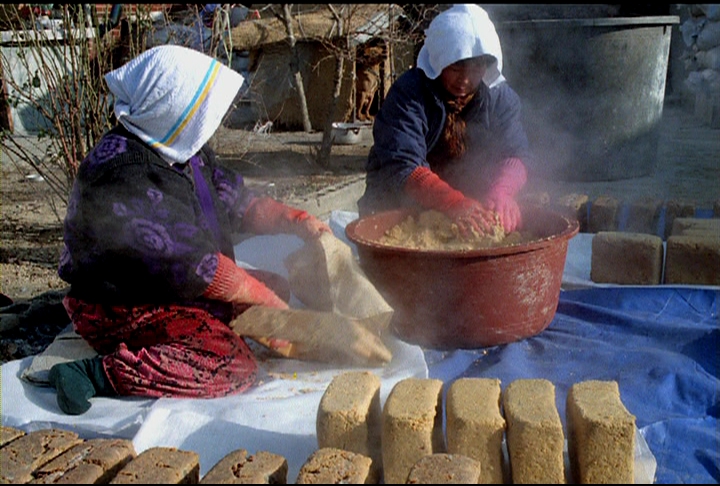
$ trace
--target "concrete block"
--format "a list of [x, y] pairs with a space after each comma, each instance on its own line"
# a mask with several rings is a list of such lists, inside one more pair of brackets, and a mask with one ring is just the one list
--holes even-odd
[[639, 233], [645, 233], [653, 235], [657, 234], [657, 228], [662, 207], [662, 201], [654, 198], [644, 198], [633, 202], [630, 206], [625, 231]]
[[680, 103], [684, 110], [689, 113], [693, 112], [695, 108], [695, 102], [696, 98], [694, 93], [688, 90], [683, 90], [680, 96]]
[[720, 128], [720, 94], [701, 92], [696, 93], [695, 106], [695, 116], [700, 120], [702, 124], [714, 129]]
[[658, 236], [640, 233], [616, 232], [599, 232], [593, 237], [591, 252], [591, 281], [598, 283], [607, 283], [637, 285], [659, 285], [662, 281], [663, 257], [663, 240]]
[[673, 223], [676, 218], [686, 218], [693, 217], [695, 214], [696, 208], [694, 204], [690, 202], [675, 200], [669, 200], [666, 202], [665, 213], [665, 226], [663, 235], [663, 239], [667, 239], [667, 237], [671, 235], [672, 231]]
[[716, 285], [720, 285], [720, 237], [706, 236], [672, 235], [667, 240], [665, 271], [664, 283], [669, 284]]
[[617, 217], [620, 205], [620, 202], [615, 198], [603, 195], [595, 199], [591, 205], [588, 226], [589, 233], [597, 233], [603, 231], [617, 231]]
[[694, 108], [694, 116], [702, 122], [704, 122], [708, 115], [708, 105], [707, 94], [700, 92], [695, 93]]
[[706, 122], [709, 127], [713, 129], [717, 129], [720, 128], [720, 97], [717, 93], [710, 96], [708, 112], [706, 116]]
[[676, 218], [673, 223], [673, 227], [671, 233], [672, 236], [699, 236], [716, 237], [720, 238], [720, 218]]

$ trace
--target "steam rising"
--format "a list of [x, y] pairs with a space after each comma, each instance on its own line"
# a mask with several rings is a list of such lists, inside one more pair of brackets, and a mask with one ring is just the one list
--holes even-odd
[[631, 18], [604, 18], [594, 19], [563, 19], [496, 22], [505, 60], [504, 75], [522, 100], [525, 126], [536, 159], [530, 168], [543, 179], [577, 181], [614, 180], [648, 175], [654, 172], [659, 133], [658, 126], [662, 114], [670, 41], [670, 30], [662, 20], [641, 22]]

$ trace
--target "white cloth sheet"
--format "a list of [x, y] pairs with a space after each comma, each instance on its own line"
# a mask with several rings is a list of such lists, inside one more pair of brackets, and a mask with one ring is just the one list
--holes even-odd
[[[395, 383], [409, 377], [425, 378], [429, 374], [421, 347], [394, 340], [389, 343], [394, 358], [386, 366], [378, 368], [339, 368], [333, 365], [286, 359], [261, 359], [259, 384], [246, 393], [215, 399], [185, 399], [93, 398], [91, 410], [80, 416], [65, 415], [57, 407], [55, 389], [34, 385], [20, 379], [22, 372], [31, 364], [32, 357], [5, 363], [1, 369], [2, 424], [29, 431], [52, 427], [75, 431], [85, 439], [106, 436], [131, 439], [138, 453], [155, 446], [168, 446], [197, 452], [200, 456], [200, 472], [202, 476], [227, 453], [242, 448], [253, 454], [261, 449], [285, 456], [289, 465], [288, 482], [294, 483], [301, 466], [317, 448], [315, 421], [319, 402], [327, 386], [335, 375], [351, 369], [367, 369], [377, 374], [381, 380], [380, 398], [382, 405]], [[295, 236], [276, 235], [249, 238], [235, 247], [238, 265], [272, 271], [288, 277], [283, 261], [287, 255], [300, 248], [302, 241]], [[337, 236], [346, 241], [344, 234], [345, 219], [330, 222]], [[299, 307], [303, 305], [293, 297], [290, 305]]]
[[[285, 359], [265, 359], [261, 361], [261, 375], [258, 385], [246, 393], [217, 399], [182, 399], [94, 398], [91, 409], [81, 416], [67, 416], [57, 408], [55, 389], [39, 387], [20, 379], [21, 373], [32, 362], [31, 357], [4, 364], [1, 369], [2, 424], [29, 431], [52, 427], [75, 431], [85, 439], [107, 436], [131, 439], [138, 453], [153, 446], [168, 446], [198, 452], [202, 476], [227, 453], [242, 447], [252, 454], [262, 449], [283, 455], [289, 463], [288, 482], [294, 483], [300, 467], [317, 448], [315, 422], [318, 405], [326, 387], [334, 376], [346, 370], [332, 365]], [[239, 265], [272, 271], [287, 277], [283, 259], [302, 245], [300, 238], [280, 235], [249, 238], [236, 246], [236, 257]], [[410, 377], [428, 377], [428, 368], [422, 348], [397, 341], [392, 341], [393, 360], [383, 368], [366, 368], [381, 377], [381, 405], [397, 381]], [[577, 288], [595, 285], [590, 280], [590, 254], [592, 234], [579, 234], [570, 240], [562, 287]], [[345, 236], [345, 226], [358, 216], [356, 212], [337, 211], [332, 213], [329, 223], [336, 236], [353, 246]], [[290, 305], [301, 306], [294, 297]]]

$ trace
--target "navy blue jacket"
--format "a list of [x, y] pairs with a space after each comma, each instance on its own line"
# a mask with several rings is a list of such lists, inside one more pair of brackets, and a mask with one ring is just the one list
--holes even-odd
[[[440, 95], [442, 88], [439, 80], [431, 80], [418, 68], [412, 68], [399, 77], [389, 90], [388, 95], [374, 122], [373, 131], [374, 142], [366, 166], [366, 191], [358, 202], [360, 215], [414, 204], [404, 193], [403, 187], [410, 174], [419, 166], [431, 167], [426, 157], [440, 138], [446, 117], [446, 110]], [[518, 94], [505, 82], [490, 89], [483, 85], [466, 109], [467, 143], [466, 155], [448, 164], [445, 171], [437, 174], [454, 187], [475, 198], [493, 182], [482, 178], [480, 174], [492, 173], [492, 168], [507, 157], [518, 157], [527, 165], [530, 158], [527, 136], [521, 123], [521, 105]]]

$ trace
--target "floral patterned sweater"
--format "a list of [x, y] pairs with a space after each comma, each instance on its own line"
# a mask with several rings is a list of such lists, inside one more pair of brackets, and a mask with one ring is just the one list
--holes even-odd
[[70, 295], [88, 302], [112, 305], [183, 304], [205, 308], [220, 318], [229, 318], [231, 304], [203, 299], [202, 295], [212, 280], [216, 270], [218, 251], [234, 260], [231, 234], [242, 231], [243, 216], [256, 194], [246, 187], [240, 174], [218, 164], [213, 152], [206, 146], [186, 163], [171, 165], [122, 127], [118, 126], [105, 134], [80, 165], [71, 194], [64, 223], [64, 247], [59, 267], [59, 277], [71, 284]]

